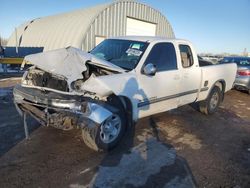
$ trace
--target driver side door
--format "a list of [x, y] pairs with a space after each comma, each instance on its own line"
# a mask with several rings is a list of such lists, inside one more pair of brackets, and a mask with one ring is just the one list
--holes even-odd
[[[178, 71], [177, 62], [176, 52], [175, 48], [173, 44], [169, 42], [162, 42], [154, 45], [151, 50], [143, 66], [141, 72], [138, 76], [138, 81], [140, 86], [143, 91], [143, 97], [138, 104], [138, 112], [139, 118], [146, 117], [146, 116], [166, 111], [175, 108], [177, 108], [178, 104], [178, 97], [180, 81], [180, 72]], [[148, 66], [152, 68], [152, 64], [156, 69], [155, 74], [149, 74], [142, 70]]]

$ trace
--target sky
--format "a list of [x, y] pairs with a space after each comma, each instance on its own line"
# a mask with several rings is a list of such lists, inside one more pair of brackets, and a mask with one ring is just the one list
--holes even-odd
[[[250, 0], [138, 0], [138, 1], [153, 7], [161, 12], [168, 20], [172, 26], [176, 37], [189, 40], [189, 41], [193, 42], [199, 53], [234, 53], [239, 54], [243, 52], [245, 47], [249, 53], [250, 51]], [[0, 37], [8, 38], [14, 30], [14, 28], [25, 22], [35, 18], [61, 13], [92, 6], [102, 3], [110, 2], [112, 0], [31, 0], [0, 0]]]

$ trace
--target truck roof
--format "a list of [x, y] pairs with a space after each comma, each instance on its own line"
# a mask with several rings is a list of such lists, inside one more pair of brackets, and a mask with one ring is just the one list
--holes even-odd
[[119, 37], [113, 37], [109, 39], [113, 39], [128, 40], [138, 41], [145, 42], [164, 41], [162, 40], [172, 42], [174, 41], [178, 41], [181, 42], [181, 41], [185, 42], [189, 42], [189, 41], [181, 39], [171, 38], [164, 37], [144, 36], [123, 36]]

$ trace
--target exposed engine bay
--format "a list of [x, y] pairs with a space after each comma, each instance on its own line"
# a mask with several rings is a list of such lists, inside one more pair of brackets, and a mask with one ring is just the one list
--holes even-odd
[[116, 72], [108, 70], [86, 63], [86, 70], [82, 72], [82, 79], [77, 79], [79, 80], [74, 81], [69, 85], [66, 78], [63, 76], [53, 74], [40, 69], [38, 67], [34, 66], [29, 69], [23, 79], [22, 83], [29, 86], [36, 86], [40, 87], [49, 88], [60, 91], [64, 92], [68, 92], [73, 90], [79, 92], [84, 92], [84, 90], [82, 90], [82, 86], [86, 80], [87, 80], [92, 76], [96, 77], [114, 74]]
[[68, 92], [69, 90], [67, 82], [63, 77], [56, 76], [44, 71], [40, 69], [35, 67], [31, 67], [28, 71], [26, 75], [27, 76], [23, 78], [23, 85], [24, 83], [27, 85], [32, 86], [36, 86], [50, 88], [55, 89], [61, 91]]

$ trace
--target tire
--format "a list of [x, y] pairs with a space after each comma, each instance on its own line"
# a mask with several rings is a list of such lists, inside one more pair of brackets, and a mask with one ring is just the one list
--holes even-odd
[[[100, 125], [96, 124], [90, 125], [86, 125], [82, 130], [82, 137], [85, 144], [90, 148], [96, 151], [108, 151], [114, 148], [119, 142], [123, 136], [125, 132], [126, 126], [126, 120], [125, 111], [121, 109], [117, 112], [113, 113], [112, 117], [111, 117], [107, 119]], [[106, 127], [113, 127], [108, 125], [112, 124], [112, 122], [116, 122], [117, 121], [120, 125], [115, 128], [108, 130], [109, 128]], [[106, 129], [106, 132], [112, 132], [113, 134], [113, 139], [111, 134], [111, 138], [109, 139], [108, 140], [106, 135], [110, 134], [105, 132]], [[117, 132], [115, 130], [116, 128]], [[109, 130], [114, 130], [112, 131]]]
[[223, 98], [223, 94], [221, 90], [218, 86], [214, 86], [214, 87], [210, 93], [207, 99], [203, 101], [202, 100], [199, 104], [199, 108], [200, 112], [205, 113], [203, 114], [209, 115], [215, 113], [217, 111], [220, 104]]

